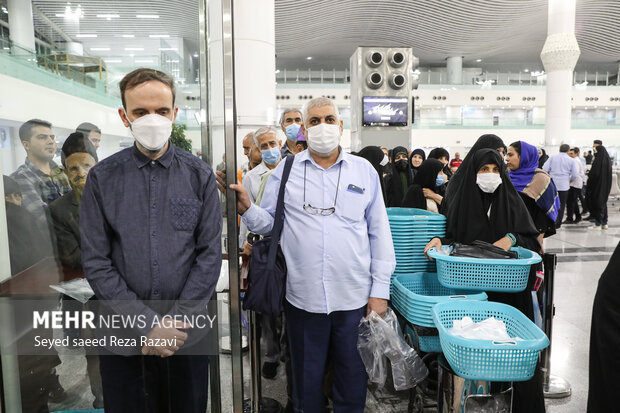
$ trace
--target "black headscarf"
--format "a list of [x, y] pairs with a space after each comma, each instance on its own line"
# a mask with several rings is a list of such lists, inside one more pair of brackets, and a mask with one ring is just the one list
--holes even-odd
[[595, 148], [596, 152], [593, 163], [589, 172], [586, 190], [586, 195], [589, 208], [595, 218], [602, 208], [606, 205], [611, 188], [612, 180], [612, 167], [610, 157], [605, 147], [601, 145]]
[[443, 172], [447, 175], [448, 181], [452, 176], [453, 174], [449, 166], [450, 157], [449, 152], [444, 148], [440, 147], [432, 150], [429, 154], [429, 159], [435, 159], [446, 158], [448, 162], [443, 168]]
[[540, 157], [538, 163], [538, 168], [542, 169], [542, 168], [544, 164], [549, 158], [549, 157], [546, 153], [545, 149], [543, 149], [541, 148], [542, 155]]
[[368, 146], [363, 148], [358, 152], [354, 154], [368, 160], [377, 172], [379, 177], [382, 193], [385, 202], [385, 187], [383, 177], [383, 166], [380, 165], [385, 156], [384, 152], [377, 146]]
[[417, 172], [414, 177], [413, 183], [409, 188], [402, 202], [402, 207], [426, 209], [427, 206], [423, 191], [424, 187], [430, 189], [436, 192], [440, 192], [436, 187], [436, 179], [438, 174], [444, 167], [443, 163], [436, 159], [430, 159], [430, 158], [421, 164]]
[[66, 158], [75, 153], [89, 153], [97, 163], [98, 159], [96, 151], [94, 146], [87, 137], [85, 137], [83, 133], [79, 132], [74, 132], [68, 136], [62, 147], [61, 156], [61, 161], [64, 167], [65, 165]]
[[429, 154], [428, 158], [431, 159], [439, 159], [443, 157], [445, 157], [449, 162], [450, 158], [449, 153], [445, 148], [439, 147], [438, 148], [434, 148]]
[[452, 190], [455, 190], [462, 185], [463, 178], [466, 174], [466, 171], [473, 168], [471, 164], [473, 156], [478, 150], [486, 148], [496, 150], [501, 147], [505, 146], [501, 138], [493, 134], [487, 134], [480, 136], [463, 160], [460, 166], [450, 179], [446, 188], [446, 194], [442, 204], [442, 208], [448, 208], [451, 201], [451, 194]]
[[417, 172], [420, 166], [416, 167], [413, 166], [412, 159], [415, 154], [419, 155], [422, 157], [422, 161], [423, 163], [426, 159], [426, 155], [423, 149], [418, 148], [418, 149], [413, 150], [410, 156], [409, 157], [409, 164], [413, 173], [414, 177]]
[[13, 194], [19, 195], [21, 197], [22, 194], [18, 182], [6, 175], [3, 175], [4, 194], [7, 196]]
[[[534, 239], [538, 234], [526, 207], [510, 180], [505, 164], [499, 153], [494, 149], [480, 149], [474, 153], [470, 151], [467, 157], [468, 163], [463, 162], [458, 171], [460, 177], [458, 186], [453, 186], [449, 194], [451, 198], [448, 209], [444, 210], [447, 217], [447, 238], [454, 241], [468, 244], [476, 240], [493, 243], [502, 238], [508, 233], [519, 234]], [[493, 194], [488, 194], [480, 190], [476, 182], [478, 170], [485, 164], [496, 164], [500, 169], [502, 183]], [[486, 215], [491, 206], [490, 218]]]
[[391, 172], [386, 189], [386, 207], [400, 207], [407, 188], [411, 185], [413, 178], [413, 174], [408, 163], [406, 168], [403, 172], [396, 167], [396, 158], [399, 153], [409, 154], [406, 148], [401, 146], [397, 146], [392, 150]]

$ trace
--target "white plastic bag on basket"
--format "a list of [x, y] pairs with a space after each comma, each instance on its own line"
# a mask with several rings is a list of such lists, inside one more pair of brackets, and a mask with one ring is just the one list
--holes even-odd
[[428, 376], [428, 370], [414, 349], [407, 345], [401, 333], [395, 314], [388, 308], [386, 315], [382, 318], [373, 311], [366, 318], [362, 318], [359, 327], [360, 332], [357, 347], [371, 382], [375, 383], [382, 387], [385, 382], [387, 374], [386, 365], [386, 359], [390, 361], [395, 391], [399, 391], [414, 387]]

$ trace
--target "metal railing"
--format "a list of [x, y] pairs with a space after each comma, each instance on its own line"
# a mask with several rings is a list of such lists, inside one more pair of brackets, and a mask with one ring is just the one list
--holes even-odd
[[102, 58], [85, 55], [83, 56], [70, 54], [59, 50], [51, 50], [49, 54], [42, 54], [18, 45], [6, 38], [0, 38], [0, 53], [10, 56], [16, 62], [20, 64], [42, 68], [47, 71], [101, 91], [107, 94], [108, 72]]

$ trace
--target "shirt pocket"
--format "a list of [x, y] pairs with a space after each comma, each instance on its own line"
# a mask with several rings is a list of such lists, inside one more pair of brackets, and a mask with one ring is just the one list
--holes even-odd
[[200, 211], [201, 202], [197, 199], [189, 198], [170, 198], [171, 218], [174, 229], [181, 231], [193, 231], [197, 224]]
[[345, 191], [342, 197], [342, 201], [341, 206], [342, 209], [341, 216], [345, 218], [346, 220], [354, 222], [359, 222], [364, 218], [366, 205], [366, 194], [362, 194], [352, 193], [348, 191]]

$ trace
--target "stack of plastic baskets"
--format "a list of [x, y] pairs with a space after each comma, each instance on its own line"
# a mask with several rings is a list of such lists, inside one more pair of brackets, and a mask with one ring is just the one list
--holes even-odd
[[435, 263], [427, 259], [424, 255], [424, 249], [428, 242], [434, 237], [445, 237], [446, 220], [445, 216], [420, 209], [404, 208], [387, 208], [388, 215], [396, 257], [396, 268], [394, 275], [419, 272], [435, 272]]
[[[462, 300], [436, 304], [433, 308], [433, 317], [439, 332], [441, 346], [445, 357], [456, 374], [461, 377], [474, 380], [503, 381], [525, 381], [530, 379], [534, 374], [540, 351], [549, 346], [549, 341], [545, 334], [531, 321], [517, 309], [501, 303]], [[448, 331], [452, 326], [454, 320], [459, 320], [466, 316], [471, 317], [475, 323], [492, 317], [505, 322], [508, 335], [514, 339], [503, 341], [468, 339], [454, 335]]]
[[438, 278], [439, 282], [446, 287], [463, 288], [480, 291], [511, 292], [523, 291], [527, 286], [531, 265], [541, 262], [541, 258], [538, 254], [523, 248], [517, 247], [510, 249], [518, 253], [518, 259], [486, 259], [452, 256], [442, 253], [450, 250], [440, 252], [434, 249], [429, 250], [428, 255], [436, 261]]
[[467, 290], [459, 290], [442, 286], [438, 281], [436, 273], [416, 273], [412, 274], [404, 274], [395, 276], [392, 280], [391, 300], [394, 307], [407, 321], [414, 325], [422, 328], [410, 329], [409, 333], [413, 338], [417, 338], [419, 342], [419, 350], [426, 352], [442, 352], [438, 336], [424, 333], [429, 331], [428, 327], [435, 329], [435, 324], [432, 313], [432, 309], [435, 304], [457, 300], [470, 300], [487, 301], [487, 295], [483, 292]]

